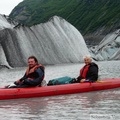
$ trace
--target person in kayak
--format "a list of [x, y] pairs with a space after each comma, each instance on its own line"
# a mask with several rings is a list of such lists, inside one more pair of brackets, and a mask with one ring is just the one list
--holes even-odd
[[77, 78], [73, 80], [73, 83], [86, 82], [93, 82], [97, 81], [98, 77], [98, 69], [99, 69], [97, 64], [93, 62], [92, 63], [92, 58], [89, 56], [85, 56], [84, 58], [84, 62], [85, 64], [81, 70], [80, 69], [80, 74]]
[[38, 64], [38, 61], [36, 57], [34, 56], [30, 56], [28, 59], [28, 67], [26, 71], [24, 76], [20, 79], [14, 82], [15, 85], [11, 86], [8, 85], [7, 87], [10, 88], [18, 88], [31, 87], [41, 85], [42, 82], [44, 78], [44, 66], [42, 64]]

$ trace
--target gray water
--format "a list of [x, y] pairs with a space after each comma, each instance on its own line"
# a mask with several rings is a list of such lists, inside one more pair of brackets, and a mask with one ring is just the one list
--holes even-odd
[[[11, 100], [4, 100], [0, 101], [0, 119], [3, 120], [56, 120], [107, 120], [120, 120], [120, 90], [119, 88], [117, 89], [113, 89], [109, 90], [99, 91], [84, 93], [66, 95], [54, 96], [50, 97], [34, 98], [21, 99]], [[45, 79], [47, 82], [51, 79], [64, 76], [77, 77], [79, 73], [79, 69], [84, 65], [82, 64], [64, 64], [60, 65], [46, 66], [46, 74]], [[105, 62], [96, 62], [99, 66], [99, 79], [104, 78], [116, 78], [120, 77], [120, 61], [109, 61]], [[1, 84], [0, 86], [3, 86], [12, 82], [20, 78], [24, 73], [26, 68], [21, 67], [23, 68], [17, 68], [10, 70], [4, 69], [0, 70], [0, 78]]]

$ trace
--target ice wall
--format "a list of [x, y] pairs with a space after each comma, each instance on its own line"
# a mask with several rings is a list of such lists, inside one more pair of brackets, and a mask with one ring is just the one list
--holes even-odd
[[12, 25], [8, 23], [8, 22], [5, 16], [0, 15], [0, 30], [6, 28], [12, 28]]
[[114, 32], [109, 34], [103, 39], [99, 45], [94, 48], [96, 49], [91, 48], [91, 52], [93, 55], [95, 59], [100, 60], [120, 60], [120, 30], [118, 30]]
[[[73, 26], [65, 20], [59, 17], [55, 16], [45, 23], [42, 23], [38, 25], [30, 27], [27, 27], [23, 25], [18, 24], [16, 26], [8, 22], [4, 17], [5, 16], [0, 16], [1, 21], [0, 24], [0, 29], [1, 27], [0, 34], [0, 54], [2, 55], [0, 58], [0, 64], [4, 64], [9, 65], [13, 67], [21, 66], [25, 66], [27, 58], [31, 55], [35, 55], [42, 64], [53, 64], [66, 63], [70, 63], [83, 62], [83, 56], [88, 55], [89, 53], [88, 49], [82, 36], [78, 30]], [[6, 24], [3, 28], [2, 23], [2, 22]]]

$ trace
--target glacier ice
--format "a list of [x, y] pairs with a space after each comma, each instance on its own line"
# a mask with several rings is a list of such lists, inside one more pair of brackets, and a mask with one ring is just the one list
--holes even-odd
[[115, 31], [116, 32], [111, 33], [104, 37], [104, 39], [102, 40], [98, 46], [94, 47], [94, 50], [92, 47], [90, 51], [94, 58], [98, 60], [120, 60], [120, 54], [119, 56], [120, 52], [120, 48], [119, 50], [120, 46], [120, 31], [119, 29]]
[[0, 15], [0, 53], [1, 55], [0, 60], [0, 64], [11, 65], [9, 66], [15, 67], [24, 66], [28, 63], [26, 63], [27, 58], [31, 55], [35, 55], [38, 59], [40, 63], [45, 64], [53, 64], [66, 63], [70, 63], [83, 62], [83, 57], [86, 55], [90, 54], [83, 38], [79, 31], [73, 26], [64, 19], [60, 17], [56, 16], [55, 16], [48, 21], [49, 22], [39, 24], [31, 27], [28, 27], [20, 24], [16, 25], [9, 22], [4, 16]]

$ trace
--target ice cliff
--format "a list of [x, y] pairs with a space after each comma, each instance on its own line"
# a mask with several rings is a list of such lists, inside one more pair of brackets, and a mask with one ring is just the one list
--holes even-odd
[[5, 16], [1, 15], [0, 16], [0, 65], [12, 66], [13, 67], [25, 66], [27, 61], [28, 56], [33, 55], [35, 55], [38, 59], [40, 63], [45, 64], [53, 64], [66, 63], [70, 63], [83, 62], [83, 56], [88, 55], [89, 53], [88, 49], [82, 36], [78, 30], [73, 26], [65, 20], [59, 17], [55, 16], [48, 21], [49, 22], [39, 24], [35, 26], [29, 27], [27, 27], [23, 25], [17, 24], [17, 25], [12, 22], [8, 21], [8, 20]]
[[111, 33], [104, 37], [104, 38], [100, 43], [98, 46], [94, 47], [93, 46], [90, 50], [93, 57], [97, 60], [120, 60], [120, 30], [116, 30], [115, 32]]

